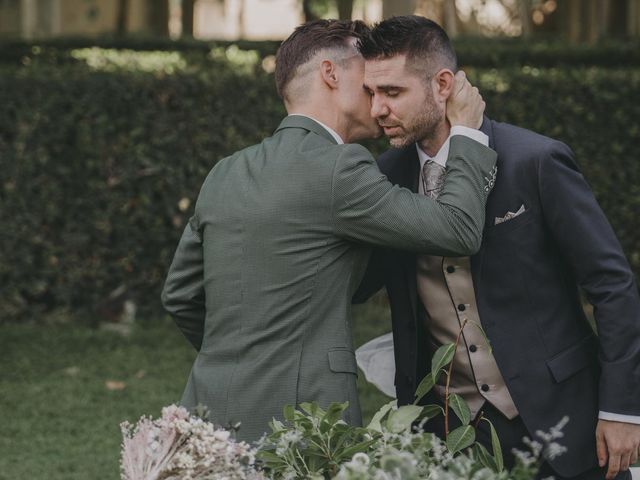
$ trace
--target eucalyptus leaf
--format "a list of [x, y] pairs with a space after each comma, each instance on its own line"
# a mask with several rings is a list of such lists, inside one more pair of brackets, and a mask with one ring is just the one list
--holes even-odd
[[463, 425], [468, 425], [471, 419], [471, 413], [469, 408], [466, 402], [460, 395], [454, 393], [449, 395], [449, 404], [450, 408], [454, 411], [460, 420]]
[[432, 358], [431, 373], [434, 383], [438, 380], [441, 370], [452, 361], [455, 353], [455, 344], [445, 344], [438, 348], [434, 354]]
[[475, 431], [473, 427], [468, 425], [457, 428], [449, 433], [445, 443], [448, 450], [452, 453], [456, 453], [469, 446], [475, 441]]

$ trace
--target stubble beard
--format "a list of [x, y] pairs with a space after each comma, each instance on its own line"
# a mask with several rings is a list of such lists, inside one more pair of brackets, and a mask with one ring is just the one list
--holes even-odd
[[389, 141], [392, 146], [396, 148], [402, 148], [417, 142], [427, 142], [435, 137], [439, 127], [444, 117], [444, 113], [439, 111], [432, 95], [427, 95], [425, 102], [425, 108], [407, 125], [403, 127], [403, 134], [394, 137], [390, 137]]

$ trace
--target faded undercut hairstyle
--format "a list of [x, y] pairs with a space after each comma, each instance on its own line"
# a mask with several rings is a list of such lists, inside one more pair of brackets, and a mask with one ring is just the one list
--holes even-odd
[[407, 68], [426, 79], [430, 78], [442, 68], [447, 68], [456, 73], [457, 67], [457, 57], [447, 34], [437, 23], [424, 17], [413, 15], [393, 17], [376, 24], [369, 34], [359, 40], [358, 47], [363, 57], [367, 60], [392, 57], [396, 55], [407, 54]]
[[279, 47], [276, 57], [275, 77], [277, 90], [280, 97], [285, 100], [289, 99], [289, 85], [299, 72], [300, 68], [322, 50], [335, 50], [336, 54], [334, 58], [337, 62], [344, 59], [351, 49], [356, 56], [359, 52], [350, 45], [350, 40], [354, 38], [359, 40], [369, 33], [369, 29], [363, 21], [334, 20], [323, 20], [310, 21], [299, 26], [294, 31]]

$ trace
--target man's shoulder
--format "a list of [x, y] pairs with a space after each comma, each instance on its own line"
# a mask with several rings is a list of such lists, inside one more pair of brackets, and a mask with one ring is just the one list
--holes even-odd
[[539, 159], [554, 151], [569, 149], [566, 145], [560, 141], [550, 137], [522, 127], [507, 123], [499, 122], [491, 120], [490, 123], [491, 129], [490, 140], [490, 146], [498, 153], [498, 157], [503, 159], [507, 158], [522, 161]]

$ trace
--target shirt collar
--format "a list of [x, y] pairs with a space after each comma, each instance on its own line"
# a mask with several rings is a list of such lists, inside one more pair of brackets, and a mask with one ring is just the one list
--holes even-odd
[[449, 152], [450, 146], [450, 136], [449, 136], [434, 157], [431, 157], [421, 149], [418, 143], [416, 142], [416, 147], [420, 164], [421, 171], [425, 163], [429, 160], [431, 160], [440, 165], [446, 168], [446, 164]]
[[[294, 113], [287, 115], [290, 116], [294, 115], [301, 116], [302, 116], [310, 119], [314, 121], [319, 124], [328, 131], [338, 144], [344, 144], [344, 142], [338, 133], [336, 132], [328, 126], [316, 119], [307, 115], [295, 113]], [[446, 161], [446, 156], [445, 159]]]

